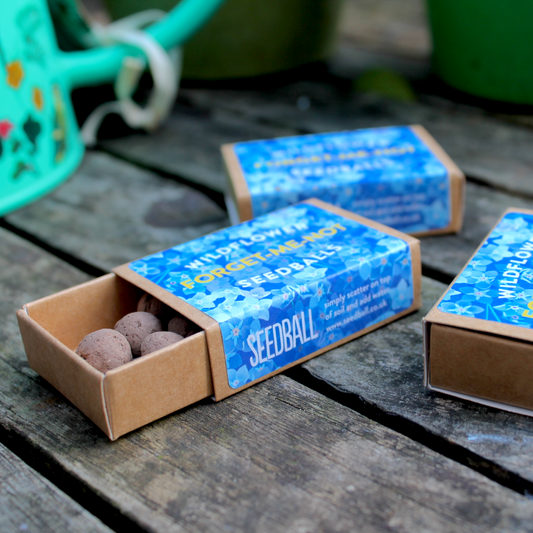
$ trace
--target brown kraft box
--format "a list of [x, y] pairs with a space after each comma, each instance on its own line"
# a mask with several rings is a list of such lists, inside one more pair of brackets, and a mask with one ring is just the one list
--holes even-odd
[[533, 211], [510, 208], [504, 214], [448, 289], [423, 320], [424, 332], [425, 384], [429, 389], [497, 408], [533, 416], [533, 317]]

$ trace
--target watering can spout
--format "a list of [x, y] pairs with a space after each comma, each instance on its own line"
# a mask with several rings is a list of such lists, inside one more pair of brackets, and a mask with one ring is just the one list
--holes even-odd
[[[75, 52], [60, 53], [59, 59], [68, 84], [72, 88], [87, 86], [94, 86], [110, 82], [114, 79], [121, 65], [122, 60], [128, 53], [138, 55], [140, 51], [132, 49], [125, 45], [113, 45], [113, 46]], [[163, 48], [168, 49], [186, 42], [214, 13], [225, 0], [183, 0], [160, 21], [146, 29], [146, 33], [150, 34]]]
[[[76, 87], [97, 85], [113, 81], [121, 69], [124, 58], [128, 56], [143, 56], [139, 49], [120, 44], [76, 52], [63, 52], [58, 49], [46, 0], [0, 0], [0, 215], [21, 207], [49, 192], [72, 174], [82, 159], [84, 150], [69, 93]], [[225, 0], [182, 0], [171, 12], [146, 30], [161, 47], [169, 49], [182, 44], [200, 28]]]

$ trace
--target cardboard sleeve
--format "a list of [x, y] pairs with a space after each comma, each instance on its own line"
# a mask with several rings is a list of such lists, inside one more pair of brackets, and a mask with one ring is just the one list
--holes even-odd
[[[533, 416], [533, 390], [530, 385], [533, 374], [533, 330], [516, 325], [442, 312], [438, 307], [447, 293], [448, 288], [423, 320], [424, 338], [424, 384], [429, 389], [497, 408]], [[491, 234], [492, 229], [451, 285], [456, 281]], [[509, 208], [500, 219], [509, 213], [533, 214], [530, 210]]]
[[[414, 236], [419, 237], [423, 236], [456, 233], [460, 231], [462, 227], [464, 214], [464, 199], [465, 177], [463, 173], [444, 150], [422, 125], [410, 125], [410, 129], [429, 149], [448, 171], [450, 191], [450, 222], [446, 227], [427, 231], [410, 233]], [[226, 202], [232, 223], [244, 222], [253, 218], [252, 202], [251, 195], [243, 170], [235, 151], [235, 144], [226, 144], [221, 146], [221, 151], [228, 179], [228, 187], [226, 197]]]

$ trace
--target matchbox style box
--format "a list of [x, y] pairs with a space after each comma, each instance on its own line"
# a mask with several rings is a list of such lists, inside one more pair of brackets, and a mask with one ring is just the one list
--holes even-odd
[[[418, 239], [317, 200], [304, 202], [118, 267], [113, 273], [29, 304], [17, 313], [29, 364], [100, 427], [112, 440], [143, 425], [209, 396], [220, 400], [297, 364], [388, 323], [420, 307], [421, 268]], [[136, 359], [104, 374], [96, 370], [73, 351], [85, 335], [100, 328], [111, 328], [124, 315], [135, 310], [138, 301], [145, 290], [198, 325], [203, 330], [174, 345]]]
[[367, 129], [262, 140], [223, 145], [221, 149], [229, 180], [226, 202], [232, 223], [251, 219], [311, 197], [315, 197], [406, 233], [419, 236], [458, 232], [462, 225], [464, 200], [464, 175], [444, 151], [422, 126], [415, 125]]
[[501, 409], [533, 416], [533, 273], [533, 211], [509, 208], [441, 298], [424, 319], [425, 385], [430, 389]]

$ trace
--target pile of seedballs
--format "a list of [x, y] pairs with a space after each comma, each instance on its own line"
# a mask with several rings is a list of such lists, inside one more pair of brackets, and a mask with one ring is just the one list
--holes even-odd
[[137, 311], [126, 315], [115, 324], [114, 329], [100, 329], [85, 336], [76, 349], [76, 353], [83, 358], [96, 369], [104, 373], [128, 362], [135, 358], [146, 355], [176, 343], [200, 330], [195, 324], [146, 292], [138, 302]]

